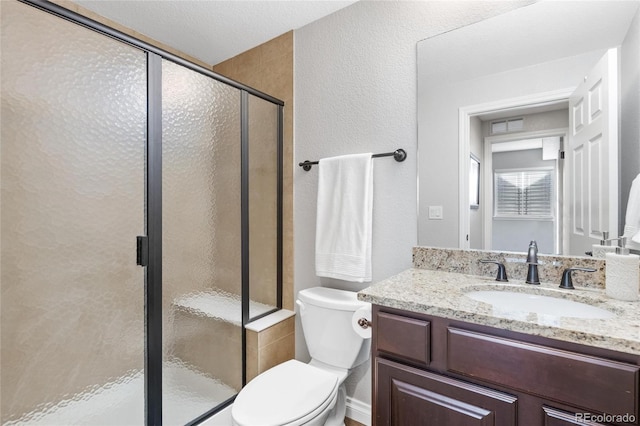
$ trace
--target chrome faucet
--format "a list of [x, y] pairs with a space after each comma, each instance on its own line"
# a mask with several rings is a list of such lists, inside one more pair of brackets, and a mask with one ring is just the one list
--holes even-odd
[[526, 279], [526, 283], [531, 284], [539, 285], [540, 284], [538, 272], [538, 261], [537, 256], [538, 250], [536, 241], [532, 240], [529, 245], [526, 263], [528, 266], [527, 276]]

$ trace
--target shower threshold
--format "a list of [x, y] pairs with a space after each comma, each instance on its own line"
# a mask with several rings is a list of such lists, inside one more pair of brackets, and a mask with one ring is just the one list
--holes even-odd
[[[28, 413], [19, 420], [9, 421], [4, 425], [36, 425], [59, 426], [84, 425], [99, 426], [137, 426], [144, 425], [144, 375], [141, 370], [128, 376], [124, 376], [94, 391], [77, 394], [71, 399], [65, 400], [49, 408], [40, 411]], [[206, 376], [188, 368], [184, 364], [176, 362], [166, 362], [163, 371], [163, 424], [169, 426], [183, 425], [232, 397], [237, 391], [218, 380]]]

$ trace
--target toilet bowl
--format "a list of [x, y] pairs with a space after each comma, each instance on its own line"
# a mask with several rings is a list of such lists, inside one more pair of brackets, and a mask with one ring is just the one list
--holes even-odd
[[296, 360], [290, 360], [271, 369], [260, 375], [246, 385], [236, 399], [232, 408], [232, 418], [235, 426], [273, 426], [324, 425], [326, 420], [336, 403], [340, 384], [339, 377], [334, 374]]
[[370, 340], [360, 336], [351, 328], [352, 316], [356, 310], [371, 305], [357, 300], [356, 293], [319, 287], [299, 291], [297, 302], [305, 338], [312, 360], [307, 364], [293, 359], [276, 366], [259, 375], [248, 383], [237, 396], [231, 409], [233, 426], [343, 426], [346, 409], [346, 391], [343, 383], [352, 368], [364, 362], [369, 358]]

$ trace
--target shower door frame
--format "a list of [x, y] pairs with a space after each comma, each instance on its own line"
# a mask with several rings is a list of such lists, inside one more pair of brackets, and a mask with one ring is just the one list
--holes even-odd
[[[162, 368], [163, 364], [162, 299], [162, 59], [170, 61], [240, 90], [241, 102], [241, 260], [242, 278], [241, 288], [242, 330], [242, 385], [246, 385], [246, 323], [282, 309], [283, 251], [283, 138], [284, 101], [214, 72], [157, 47], [46, 0], [17, 0], [20, 2], [44, 11], [142, 50], [147, 56], [147, 96], [146, 215], [145, 219], [146, 243], [142, 245], [142, 259], [147, 259], [145, 266], [145, 426], [162, 426]], [[277, 223], [276, 308], [255, 317], [250, 317], [249, 306], [250, 288], [249, 271], [249, 157], [248, 95], [253, 95], [277, 106]], [[196, 425], [232, 403], [235, 396], [190, 421], [187, 425]]]

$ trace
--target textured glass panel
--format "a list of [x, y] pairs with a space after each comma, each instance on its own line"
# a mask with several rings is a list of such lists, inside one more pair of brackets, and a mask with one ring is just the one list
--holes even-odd
[[2, 2], [1, 159], [1, 299], [2, 321], [1, 340], [2, 424], [34, 423], [51, 425], [86, 424], [142, 424], [144, 420], [144, 270], [136, 265], [135, 237], [144, 233], [146, 90], [146, 54], [127, 45], [17, 2]]
[[169, 61], [163, 62], [163, 304], [164, 364], [163, 414], [166, 424], [183, 424], [211, 409], [236, 393], [242, 385], [241, 271], [240, 91]]
[[277, 180], [278, 106], [250, 94], [249, 99], [249, 224], [250, 267], [250, 318], [259, 315], [277, 306]]

